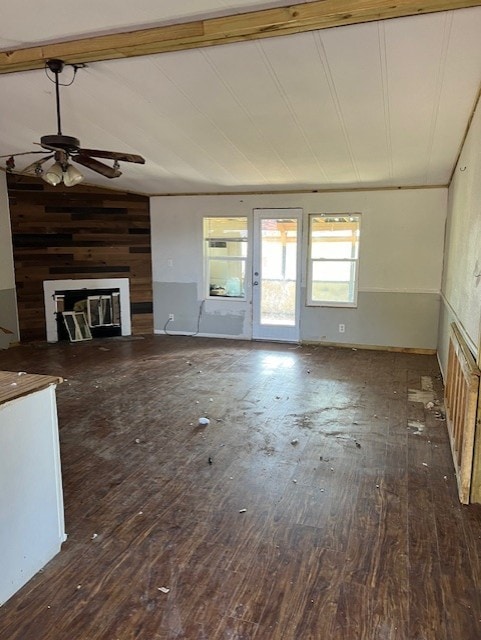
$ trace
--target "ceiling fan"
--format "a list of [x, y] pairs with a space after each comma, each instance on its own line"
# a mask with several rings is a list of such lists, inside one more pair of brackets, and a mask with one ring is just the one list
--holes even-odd
[[[6, 172], [12, 172], [15, 167], [15, 157], [32, 154], [48, 154], [37, 161], [36, 160], [24, 169], [22, 173], [32, 172], [54, 186], [62, 182], [68, 187], [79, 183], [85, 178], [82, 174], [70, 161], [80, 164], [108, 178], [115, 178], [121, 175], [119, 161], [144, 164], [145, 160], [141, 155], [80, 147], [80, 139], [63, 134], [61, 128], [60, 95], [59, 75], [63, 70], [65, 63], [57, 58], [46, 61], [46, 65], [55, 77], [57, 126], [58, 132], [54, 135], [45, 135], [40, 138], [40, 143], [33, 143], [41, 146], [42, 150], [25, 152], [0, 156], [0, 158], [6, 158]], [[114, 160], [113, 167], [101, 162], [97, 158]], [[54, 159], [52, 166], [45, 170], [42, 165], [50, 159]], [[77, 70], [81, 65], [72, 65], [74, 69], [74, 77]]]

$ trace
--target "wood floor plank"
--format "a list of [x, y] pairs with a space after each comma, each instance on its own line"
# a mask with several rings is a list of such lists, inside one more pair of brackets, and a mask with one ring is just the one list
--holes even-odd
[[409, 565], [409, 633], [411, 637], [429, 640], [448, 640], [446, 633], [445, 597], [442, 587], [438, 540], [436, 522], [432, 506], [436, 498], [431, 489], [429, 477], [434, 472], [431, 455], [431, 447], [428, 441], [411, 434], [409, 438], [408, 467], [408, 543]]
[[[178, 640], [320, 640], [478, 640], [481, 636], [481, 507], [459, 505], [441, 404], [430, 410], [411, 393], [431, 383], [436, 402], [441, 403], [442, 387], [436, 357], [397, 353], [181, 337], [151, 336], [48, 345], [37, 343], [0, 352], [1, 369], [64, 377], [57, 391], [66, 522], [69, 537], [59, 554], [0, 609], [0, 637], [10, 640]], [[197, 425], [203, 415], [211, 419], [207, 428]]]
[[396, 601], [377, 598], [368, 587], [354, 583], [342, 585], [336, 619], [329, 637], [335, 640], [346, 640], [351, 638], [357, 640], [401, 640], [423, 638], [424, 636], [409, 635], [404, 617], [399, 617], [399, 610]]

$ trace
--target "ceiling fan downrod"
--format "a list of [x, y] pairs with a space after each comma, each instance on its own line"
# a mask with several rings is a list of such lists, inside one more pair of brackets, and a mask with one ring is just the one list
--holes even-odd
[[76, 152], [81, 142], [75, 137], [63, 135], [61, 128], [61, 122], [59, 76], [63, 69], [65, 64], [61, 59], [50, 59], [46, 61], [46, 65], [55, 77], [56, 104], [57, 126], [58, 131], [57, 135], [47, 135], [41, 137], [41, 145], [48, 149], [52, 148], [61, 149], [67, 152]]
[[56, 135], [62, 136], [61, 125], [60, 100], [59, 81], [59, 75], [62, 71], [64, 67], [64, 61], [57, 59], [49, 59], [46, 63], [51, 72], [55, 75], [56, 104], [57, 122], [58, 134]]

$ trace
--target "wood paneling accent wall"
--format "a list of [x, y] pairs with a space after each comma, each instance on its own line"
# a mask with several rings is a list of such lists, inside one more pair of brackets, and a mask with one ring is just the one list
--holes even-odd
[[69, 189], [62, 186], [53, 187], [40, 180], [8, 175], [8, 184], [18, 307], [21, 341], [46, 339], [43, 291], [43, 280], [129, 277], [130, 283], [132, 334], [153, 333], [151, 245], [149, 197], [79, 185]]

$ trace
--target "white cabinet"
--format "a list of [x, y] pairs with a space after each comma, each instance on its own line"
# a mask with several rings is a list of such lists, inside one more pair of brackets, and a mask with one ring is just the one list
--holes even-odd
[[48, 376], [0, 372], [0, 603], [3, 603], [19, 589], [55, 555], [60, 551], [61, 544], [66, 539], [64, 521], [55, 386], [61, 379]]

